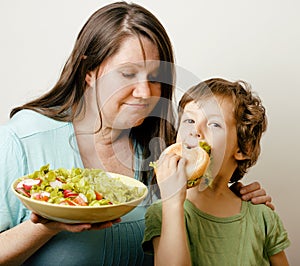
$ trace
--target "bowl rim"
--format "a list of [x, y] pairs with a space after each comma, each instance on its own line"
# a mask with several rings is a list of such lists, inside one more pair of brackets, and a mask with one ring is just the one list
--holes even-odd
[[[127, 202], [120, 203], [111, 205], [91, 206], [85, 206], [75, 205], [77, 206], [69, 205], [63, 205], [55, 204], [43, 201], [36, 200], [25, 196], [16, 191], [15, 187], [19, 181], [20, 177], [12, 182], [11, 187], [12, 190], [15, 195], [21, 199], [26, 200], [24, 201], [32, 202], [35, 204], [39, 204], [47, 206], [52, 206], [56, 208], [67, 209], [71, 208], [78, 209], [91, 209], [89, 210], [98, 209], [103, 209], [115, 207], [120, 206], [125, 206], [132, 205], [137, 206], [137, 205], [133, 203], [140, 202], [144, 200], [148, 194], [148, 188], [145, 184], [138, 180], [131, 177], [116, 173], [111, 172], [107, 172], [107, 174], [110, 174], [112, 178], [116, 178], [118, 177], [128, 179], [132, 179], [140, 185], [136, 187], [144, 188], [145, 189], [143, 195], [140, 197]], [[21, 177], [26, 177], [26, 175]]]

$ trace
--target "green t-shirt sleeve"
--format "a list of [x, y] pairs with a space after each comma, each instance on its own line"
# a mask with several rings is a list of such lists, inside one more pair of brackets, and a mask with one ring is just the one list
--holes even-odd
[[161, 234], [162, 213], [161, 203], [159, 200], [158, 202], [154, 203], [148, 208], [146, 213], [145, 216], [145, 229], [144, 238], [142, 244], [143, 249], [145, 253], [148, 253], [153, 254], [154, 252], [152, 243], [152, 239], [157, 236], [160, 236]]
[[264, 214], [264, 218], [266, 222], [267, 226], [267, 231], [266, 246], [265, 248], [267, 253], [269, 257], [274, 255], [284, 250], [285, 249], [289, 246], [290, 246], [290, 241], [288, 237], [288, 234], [278, 214], [274, 211], [267, 209], [265, 210], [267, 210]]

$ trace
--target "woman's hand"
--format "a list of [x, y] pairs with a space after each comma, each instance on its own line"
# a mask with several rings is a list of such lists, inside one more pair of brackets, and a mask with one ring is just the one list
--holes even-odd
[[275, 206], [271, 203], [272, 199], [271, 196], [267, 195], [265, 189], [261, 187], [260, 183], [258, 182], [254, 182], [247, 185], [243, 185], [241, 182], [237, 182], [230, 186], [230, 188], [236, 195], [240, 196], [243, 200], [247, 201], [250, 200], [254, 204], [264, 204], [269, 207], [273, 210], [275, 210]]
[[42, 224], [50, 230], [59, 232], [65, 230], [65, 231], [74, 232], [81, 232], [87, 230], [99, 230], [104, 229], [110, 227], [115, 223], [117, 223], [121, 221], [121, 219], [120, 218], [110, 221], [98, 223], [88, 224], [90, 223], [74, 224], [70, 224], [58, 222], [46, 219], [34, 213], [32, 213], [30, 219], [33, 223], [38, 224], [38, 223]]

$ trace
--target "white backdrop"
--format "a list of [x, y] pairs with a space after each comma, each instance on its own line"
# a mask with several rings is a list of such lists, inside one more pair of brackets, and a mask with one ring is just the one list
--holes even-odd
[[[166, 28], [174, 45], [177, 65], [193, 73], [199, 79], [217, 76], [233, 79], [244, 79], [252, 84], [254, 90], [261, 96], [269, 117], [269, 127], [263, 139], [262, 154], [258, 163], [243, 180], [244, 184], [257, 179], [273, 198], [277, 211], [280, 215], [289, 233], [292, 244], [286, 251], [291, 265], [299, 265], [300, 231], [298, 227], [300, 221], [298, 199], [299, 201], [300, 178], [298, 170], [300, 163], [299, 155], [300, 115], [297, 105], [300, 98], [300, 54], [300, 17], [297, 13], [300, 9], [300, 2], [296, 0], [254, 0], [242, 1], [238, 0], [216, 1], [193, 0], [179, 1], [167, 0], [163, 1], [137, 0], [136, 2], [145, 6], [159, 18]], [[0, 0], [0, 30], [1, 34], [0, 51], [1, 55], [0, 64], [1, 85], [0, 108], [0, 124], [6, 123], [11, 108], [27, 101], [50, 89], [56, 81], [65, 61], [73, 46], [75, 38], [86, 20], [97, 8], [113, 1], [77, 0], [25, 0]], [[190, 85], [183, 82], [178, 84]]]

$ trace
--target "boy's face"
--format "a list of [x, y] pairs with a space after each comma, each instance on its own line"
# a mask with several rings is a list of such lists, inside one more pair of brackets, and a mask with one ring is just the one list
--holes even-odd
[[239, 151], [237, 141], [236, 122], [234, 116], [234, 106], [231, 98], [227, 97], [214, 96], [216, 97], [210, 97], [204, 100], [196, 102], [193, 101], [188, 103], [185, 107], [181, 119], [177, 136], [177, 142], [183, 142], [183, 144], [189, 147], [194, 147], [198, 144], [200, 140], [204, 140], [211, 146], [212, 150], [211, 156], [213, 159], [212, 171], [213, 177], [217, 176], [225, 176], [230, 179], [232, 173], [237, 166], [236, 160], [244, 159]]

